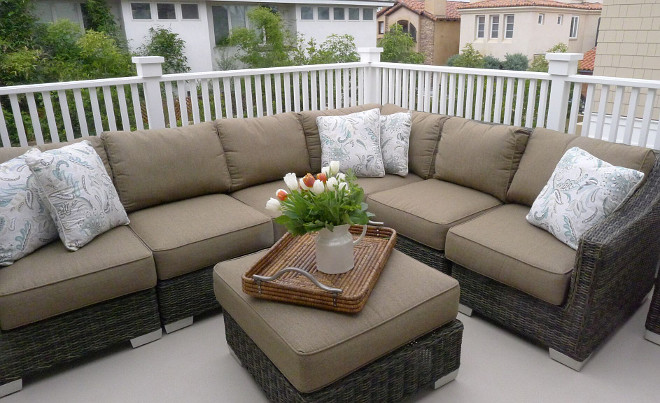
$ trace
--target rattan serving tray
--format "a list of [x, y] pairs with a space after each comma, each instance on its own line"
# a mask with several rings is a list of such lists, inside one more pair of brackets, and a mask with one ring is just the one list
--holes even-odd
[[[315, 234], [308, 234], [301, 236], [293, 236], [287, 233], [251, 268], [242, 276], [242, 288], [246, 294], [260, 298], [308, 306], [345, 313], [356, 313], [362, 310], [382, 271], [396, 242], [396, 231], [390, 228], [369, 226], [365, 237], [359, 244], [354, 246], [354, 268], [345, 273], [329, 275], [316, 270], [315, 253]], [[285, 270], [277, 279], [270, 281], [254, 280], [253, 275], [270, 277], [289, 267], [301, 269], [305, 274]], [[351, 226], [350, 231], [356, 238], [362, 231], [361, 226]], [[322, 289], [304, 275], [309, 274], [329, 291]]]

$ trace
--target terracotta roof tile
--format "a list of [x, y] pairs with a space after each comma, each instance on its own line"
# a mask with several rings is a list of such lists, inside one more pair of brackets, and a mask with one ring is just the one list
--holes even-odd
[[583, 59], [579, 63], [578, 69], [581, 70], [587, 70], [592, 71], [594, 70], [594, 66], [596, 54], [596, 47], [595, 47], [590, 50], [584, 53], [584, 55]]
[[460, 1], [447, 1], [446, 14], [444, 15], [432, 15], [425, 10], [424, 0], [396, 0], [396, 3], [392, 6], [385, 8], [378, 12], [378, 16], [385, 14], [389, 15], [398, 9], [402, 7], [406, 8], [420, 15], [424, 15], [434, 20], [460, 20], [460, 15], [458, 12], [458, 7], [462, 4], [468, 4]]
[[514, 7], [537, 6], [549, 7], [566, 8], [590, 10], [602, 10], [602, 4], [598, 3], [590, 3], [586, 2], [576, 3], [567, 3], [551, 0], [486, 0], [481, 2], [471, 3], [464, 3], [458, 6], [458, 9], [496, 8], [501, 7]]

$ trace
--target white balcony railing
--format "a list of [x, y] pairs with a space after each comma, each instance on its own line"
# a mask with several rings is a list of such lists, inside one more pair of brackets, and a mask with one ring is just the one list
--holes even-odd
[[362, 62], [354, 63], [162, 75], [161, 57], [135, 58], [138, 73], [137, 77], [4, 87], [0, 87], [0, 139], [3, 147], [58, 142], [101, 133], [106, 130], [128, 130], [184, 126], [214, 119], [266, 116], [282, 112], [327, 109], [371, 103], [392, 103], [410, 109], [533, 128], [541, 127], [618, 142], [660, 149], [659, 100], [660, 81], [625, 79], [576, 75], [580, 54], [549, 54], [550, 72], [542, 73], [385, 63], [379, 62], [379, 51], [371, 48], [361, 50]]

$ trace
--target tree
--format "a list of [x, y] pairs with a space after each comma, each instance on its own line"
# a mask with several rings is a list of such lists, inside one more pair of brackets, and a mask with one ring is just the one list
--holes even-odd
[[138, 49], [139, 54], [145, 56], [163, 56], [165, 60], [163, 64], [163, 72], [167, 74], [174, 73], [190, 72], [187, 59], [184, 52], [185, 48], [185, 41], [179, 37], [179, 35], [164, 27], [149, 28], [149, 37], [143, 46]]
[[508, 52], [505, 56], [505, 60], [502, 64], [502, 68], [506, 70], [525, 71], [528, 69], [529, 61], [528, 57], [522, 53], [508, 54]]
[[425, 57], [424, 54], [414, 51], [415, 44], [413, 38], [407, 33], [403, 31], [403, 26], [394, 23], [378, 42], [378, 46], [383, 48], [383, 51], [381, 55], [381, 60], [385, 62], [420, 64], [424, 62]]
[[[542, 55], [538, 55], [534, 56], [533, 60], [529, 68], [530, 71], [543, 72], [548, 72], [549, 66], [544, 54]], [[563, 43], [559, 43], [547, 50], [547, 53], [564, 53], [568, 52], [568, 46]]]
[[303, 38], [299, 38], [297, 47], [292, 58], [294, 64], [300, 65], [317, 64], [326, 64], [339, 63], [356, 62], [360, 60], [356, 47], [353, 36], [346, 34], [342, 35], [332, 34], [317, 48], [316, 42], [313, 38], [308, 41], [306, 46]]
[[104, 32], [114, 39], [120, 46], [125, 47], [127, 44], [114, 17], [111, 12], [106, 0], [87, 0], [81, 4], [84, 11], [85, 26], [92, 30], [99, 32]]
[[37, 19], [32, 13], [32, 0], [0, 0], [0, 39], [4, 44], [6, 51], [10, 51], [21, 50], [27, 48], [31, 48], [35, 26]]
[[485, 67], [484, 57], [481, 53], [474, 48], [471, 43], [467, 43], [465, 47], [462, 49], [460, 54], [452, 56], [448, 61], [448, 65], [456, 67], [481, 68]]

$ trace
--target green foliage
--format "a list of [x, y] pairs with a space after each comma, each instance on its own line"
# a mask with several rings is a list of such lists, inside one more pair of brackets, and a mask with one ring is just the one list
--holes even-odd
[[117, 45], [115, 40], [105, 33], [88, 30], [76, 43], [80, 51], [79, 56], [79, 62], [81, 66], [78, 77], [84, 79], [103, 78], [132, 75], [134, 73], [129, 54], [121, 50]]
[[[484, 57], [481, 53], [474, 48], [471, 43], [468, 43], [461, 51], [460, 55], [455, 55], [451, 57], [448, 61], [448, 65], [456, 67], [481, 68], [485, 67]], [[450, 61], [453, 64], [449, 64]]]
[[[548, 72], [549, 66], [544, 54], [542, 55], [535, 55], [529, 68], [529, 71], [542, 72]], [[568, 52], [568, 46], [563, 43], [559, 43], [547, 50], [547, 53], [564, 53]]]
[[5, 49], [3, 49], [3, 53], [23, 50], [31, 47], [36, 18], [32, 14], [32, 0], [0, 0], [0, 42], [4, 43]]
[[415, 52], [414, 50], [415, 44], [412, 36], [404, 32], [402, 26], [394, 23], [378, 42], [378, 46], [383, 48], [383, 51], [381, 55], [381, 60], [385, 62], [420, 64], [424, 62], [425, 57], [423, 53]]
[[86, 0], [82, 5], [86, 12], [85, 25], [90, 29], [99, 32], [104, 32], [117, 41], [124, 45], [124, 40], [118, 25], [114, 17], [111, 12], [106, 0]]
[[[360, 60], [356, 47], [353, 36], [346, 34], [342, 35], [332, 34], [317, 48], [313, 38], [308, 42], [308, 46], [306, 50], [307, 58], [300, 60], [301, 64], [325, 64], [351, 62], [356, 62]], [[300, 41], [299, 46], [300, 49]]]
[[526, 71], [529, 65], [529, 60], [527, 56], [521, 53], [509, 54], [508, 53], [505, 55], [505, 59], [502, 64], [502, 68], [505, 70]]
[[185, 45], [185, 41], [179, 37], [179, 35], [164, 27], [149, 28], [149, 38], [145, 43], [138, 51], [139, 54], [145, 56], [163, 56], [165, 60], [162, 66], [164, 74], [177, 73], [181, 73], [190, 71], [188, 64], [187, 58], [184, 53]]
[[[483, 57], [484, 64], [484, 68], [489, 69], [502, 69], [503, 62], [499, 59], [493, 56], [489, 55]], [[457, 56], [460, 57], [459, 55], [454, 55], [453, 57]]]

